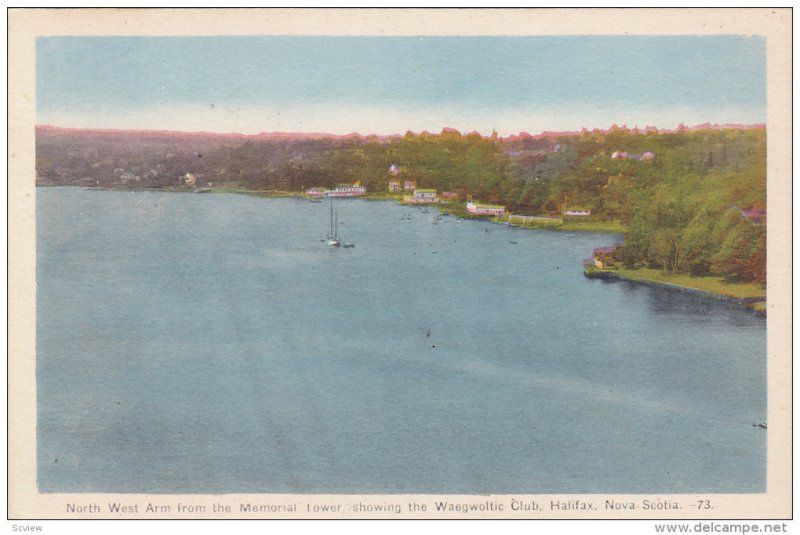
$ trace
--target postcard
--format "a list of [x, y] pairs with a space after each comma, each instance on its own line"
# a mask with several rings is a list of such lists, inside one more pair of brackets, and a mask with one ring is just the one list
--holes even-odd
[[58, 519], [535, 519], [785, 520], [791, 518], [791, 11], [787, 9], [14, 9], [9, 11], [9, 518], [18, 521]]

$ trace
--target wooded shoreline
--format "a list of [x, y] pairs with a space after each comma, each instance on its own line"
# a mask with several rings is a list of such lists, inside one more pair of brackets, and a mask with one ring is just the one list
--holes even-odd
[[615, 263], [630, 268], [639, 266], [700, 277], [717, 277], [766, 285], [766, 132], [763, 125], [705, 125], [681, 127], [674, 131], [620, 127], [503, 138], [445, 129], [440, 133], [413, 133], [387, 138], [268, 138], [136, 131], [114, 132], [36, 127], [36, 182], [40, 185], [66, 185], [128, 190], [145, 189], [206, 193], [226, 192], [275, 197], [297, 196], [304, 192], [358, 184], [366, 199], [399, 200], [413, 190], [440, 192], [449, 203], [437, 207], [461, 218], [473, 218], [464, 205], [466, 201], [499, 206], [497, 221], [517, 226], [576, 232], [604, 232], [624, 235], [623, 245], [613, 254]]

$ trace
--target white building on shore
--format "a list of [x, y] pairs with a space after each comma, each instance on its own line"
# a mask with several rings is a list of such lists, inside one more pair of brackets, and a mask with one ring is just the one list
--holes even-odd
[[467, 211], [472, 214], [478, 215], [501, 216], [505, 214], [505, 208], [504, 206], [481, 203], [474, 201], [468, 201], [466, 206]]
[[433, 204], [438, 202], [438, 192], [434, 189], [415, 189], [412, 196], [404, 196], [403, 201], [404, 203], [413, 204]]
[[357, 197], [366, 194], [366, 188], [360, 185], [359, 180], [353, 184], [338, 184], [335, 189], [325, 191], [322, 196], [329, 197]]

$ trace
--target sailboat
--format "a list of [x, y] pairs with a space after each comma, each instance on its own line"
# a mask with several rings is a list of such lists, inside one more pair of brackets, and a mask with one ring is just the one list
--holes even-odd
[[338, 238], [338, 213], [335, 217], [333, 207], [333, 200], [331, 196], [330, 211], [330, 230], [328, 235], [326, 239], [327, 244], [332, 247], [338, 247], [342, 244]]

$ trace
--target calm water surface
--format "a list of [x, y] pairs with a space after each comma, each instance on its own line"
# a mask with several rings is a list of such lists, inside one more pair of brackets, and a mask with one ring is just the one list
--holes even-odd
[[766, 419], [766, 321], [735, 305], [661, 289], [583, 278], [581, 263], [594, 247], [613, 244], [620, 236], [523, 230], [451, 217], [432, 225], [434, 214], [388, 202], [337, 201], [342, 237], [356, 248], [331, 250], [319, 240], [328, 232], [329, 206], [300, 199], [267, 199], [238, 195], [95, 191], [68, 188], [37, 189], [37, 356], [39, 485], [42, 492], [237, 493], [546, 493], [765, 492], [766, 432], [751, 425]]

